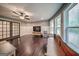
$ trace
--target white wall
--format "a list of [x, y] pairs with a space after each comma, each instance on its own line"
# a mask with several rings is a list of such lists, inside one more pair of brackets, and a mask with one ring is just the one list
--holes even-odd
[[41, 31], [43, 34], [43, 31], [47, 31], [49, 34], [49, 28], [48, 21], [44, 21], [42, 22], [38, 22], [28, 23], [24, 24], [26, 23], [21, 23], [20, 32], [21, 37], [22, 36], [25, 35], [32, 34], [33, 30], [33, 26], [41, 26]]

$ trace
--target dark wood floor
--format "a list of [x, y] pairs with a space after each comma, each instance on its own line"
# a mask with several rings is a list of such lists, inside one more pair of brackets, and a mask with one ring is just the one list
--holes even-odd
[[[65, 56], [64, 52], [63, 52], [61, 48], [60, 50], [60, 48], [56, 43], [54, 39], [52, 37], [52, 41], [51, 39], [48, 40], [48, 38], [45, 38], [41, 37], [43, 38], [39, 37], [34, 37], [31, 35], [24, 35], [26, 36], [22, 36], [21, 39], [21, 43], [18, 45], [16, 53], [17, 56], [44, 56], [46, 52], [46, 46], [48, 48], [47, 51], [48, 51], [47, 54], [49, 56]], [[48, 42], [47, 44], [47, 39], [49, 42]], [[49, 43], [51, 44], [49, 47]], [[51, 41], [53, 42], [50, 42]]]
[[44, 49], [47, 43], [47, 40], [45, 38], [35, 37], [31, 36], [33, 35], [28, 35], [21, 37], [21, 42], [18, 47], [17, 50], [17, 56], [43, 56], [44, 54], [45, 49]]

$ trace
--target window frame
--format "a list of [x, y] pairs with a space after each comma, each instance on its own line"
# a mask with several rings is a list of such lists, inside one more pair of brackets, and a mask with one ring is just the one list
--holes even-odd
[[50, 22], [50, 34], [52, 34], [53, 36], [54, 32], [54, 19], [51, 19]]
[[[2, 28], [0, 28], [2, 31], [2, 38], [0, 40], [1, 41], [10, 39], [16, 36], [19, 37], [20, 37], [20, 23], [18, 22], [9, 21], [1, 19], [0, 20], [2, 23], [2, 24], [0, 24], [2, 27]], [[19, 24], [19, 28], [18, 28], [19, 30], [18, 33], [19, 31], [18, 35], [13, 36], [12, 30], [13, 32], [12, 25], [13, 27], [12, 23], [18, 23]], [[4, 30], [3, 32], [4, 27], [3, 29], [3, 22], [6, 22], [5, 26], [6, 26], [5, 30], [6, 28], [6, 36], [7, 37], [3, 38], [3, 34]], [[7, 26], [8, 28], [7, 24], [8, 25], [7, 23], [9, 22], [9, 30], [10, 34], [9, 32], [9, 37], [7, 36], [8, 32], [7, 29], [8, 31]]]
[[72, 44], [67, 41], [69, 41], [68, 36], [68, 32], [69, 28], [78, 28], [79, 30], [79, 26], [69, 26], [69, 13], [68, 13], [71, 9], [77, 5], [77, 3], [73, 3], [68, 6], [68, 7], [64, 12], [64, 42], [71, 48], [78, 53], [79, 53], [78, 49], [74, 47], [77, 47]]
[[[61, 14], [62, 16], [61, 12], [55, 19], [54, 21], [55, 23], [54, 27], [55, 25], [55, 34], [58, 35], [57, 32], [57, 28], [60, 28], [60, 35], [59, 35], [62, 39], [61, 27], [62, 27], [61, 24], [62, 18]], [[58, 26], [57, 22], [57, 18], [58, 18], [61, 17], [60, 20], [60, 24], [59, 25], [61, 26]]]
[[70, 28], [70, 26], [68, 26], [69, 24], [68, 25], [69, 21], [68, 23], [69, 17], [68, 11], [72, 9], [75, 5], [78, 5], [73, 3], [64, 11], [64, 17], [65, 15], [64, 20], [64, 40], [67, 44], [68, 40], [67, 39], [68, 30], [67, 32], [68, 28]]

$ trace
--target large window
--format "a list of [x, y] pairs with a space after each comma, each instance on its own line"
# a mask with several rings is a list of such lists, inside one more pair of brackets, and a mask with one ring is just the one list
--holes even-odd
[[0, 21], [0, 39], [5, 38], [11, 37], [10, 36], [10, 22], [4, 21]]
[[57, 34], [57, 35], [61, 36], [61, 15], [60, 15], [56, 17], [55, 20], [55, 34]]
[[21, 25], [17, 22], [15, 22], [17, 23], [8, 21], [0, 20], [0, 39], [3, 39], [8, 38], [14, 36], [20, 35], [20, 26], [18, 25]]
[[3, 21], [3, 32], [2, 30], [3, 34], [3, 38], [11, 37], [10, 36], [10, 22]]
[[50, 22], [50, 34], [54, 34], [54, 20], [53, 18]]
[[67, 11], [66, 10], [66, 14], [65, 17], [66, 15], [65, 24], [65, 37], [67, 42], [70, 47], [79, 53], [79, 4], [71, 4]]

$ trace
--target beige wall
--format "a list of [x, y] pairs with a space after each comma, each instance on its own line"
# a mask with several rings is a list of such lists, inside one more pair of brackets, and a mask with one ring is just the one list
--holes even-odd
[[48, 21], [42, 21], [44, 22], [39, 22], [27, 23], [21, 23], [20, 32], [20, 33], [21, 36], [25, 35], [32, 34], [33, 30], [33, 26], [41, 26], [41, 31], [43, 34], [43, 31], [47, 31], [49, 34], [49, 28]]

